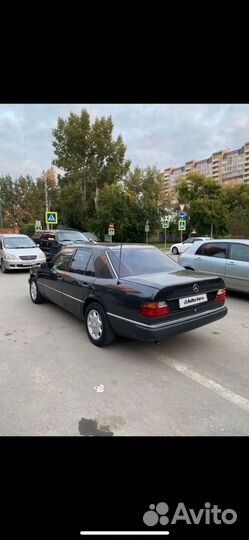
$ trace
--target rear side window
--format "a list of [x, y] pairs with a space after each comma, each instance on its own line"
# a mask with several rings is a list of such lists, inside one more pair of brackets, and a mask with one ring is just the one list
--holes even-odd
[[182, 243], [184, 244], [189, 243], [187, 244], [192, 243], [194, 242], [194, 240], [190, 238], [186, 240]]
[[197, 248], [196, 255], [201, 255], [209, 257], [222, 258], [226, 258], [227, 256], [227, 244], [223, 243], [211, 244], [213, 243], [204, 243], [206, 244], [202, 244], [198, 249]]
[[111, 272], [107, 258], [105, 254], [102, 254], [95, 258], [95, 276], [99, 278], [108, 279], [114, 278], [113, 277], [112, 272]]
[[248, 246], [244, 244], [235, 243], [237, 244], [232, 244], [230, 247], [230, 259], [232, 259], [240, 261], [249, 262], [249, 246]]
[[2, 240], [0, 238], [0, 249], [2, 249]]
[[79, 274], [84, 274], [85, 271], [91, 254], [90, 250], [80, 249], [78, 249], [75, 254], [72, 261], [70, 269], [70, 271]]

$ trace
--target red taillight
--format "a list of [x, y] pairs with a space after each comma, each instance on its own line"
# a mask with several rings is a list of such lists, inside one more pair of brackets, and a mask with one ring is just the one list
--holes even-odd
[[166, 302], [162, 301], [163, 302], [149, 303], [144, 303], [140, 308], [140, 313], [145, 316], [150, 317], [157, 317], [169, 315], [171, 312], [170, 308], [167, 306]]
[[219, 289], [215, 298], [215, 301], [225, 301], [226, 295], [226, 290], [224, 287], [223, 289]]

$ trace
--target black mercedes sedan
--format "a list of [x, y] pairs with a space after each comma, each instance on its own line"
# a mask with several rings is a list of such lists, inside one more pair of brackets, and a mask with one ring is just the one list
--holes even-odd
[[93, 344], [100, 347], [110, 344], [117, 335], [143, 341], [156, 342], [163, 340], [168, 336], [194, 329], [220, 319], [226, 315], [225, 297], [226, 293], [223, 280], [215, 276], [186, 270], [157, 248], [150, 245], [136, 244], [73, 244], [64, 248], [48, 263], [44, 263], [31, 269], [29, 279], [31, 300], [36, 304], [49, 300], [85, 321], [88, 336]]

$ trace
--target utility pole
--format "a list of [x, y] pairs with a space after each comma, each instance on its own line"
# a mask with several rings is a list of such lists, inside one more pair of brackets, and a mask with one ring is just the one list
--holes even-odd
[[146, 242], [148, 245], [148, 238], [149, 226], [149, 222], [147, 218], [145, 227], [146, 237]]
[[211, 200], [212, 208], [212, 215], [211, 220], [212, 218], [211, 226], [211, 230], [210, 234], [211, 240], [213, 237], [213, 199]]
[[[44, 211], [48, 212], [49, 211], [48, 204], [48, 194], [47, 177], [46, 172], [44, 172], [44, 178], [45, 194], [45, 206], [46, 210]], [[49, 230], [50, 228], [48, 224], [46, 224], [46, 230]]]
[[2, 186], [0, 186], [0, 226], [2, 229], [3, 225], [3, 212], [2, 197]]
[[3, 214], [2, 205], [2, 201], [0, 197], [0, 228], [4, 227], [3, 226]]

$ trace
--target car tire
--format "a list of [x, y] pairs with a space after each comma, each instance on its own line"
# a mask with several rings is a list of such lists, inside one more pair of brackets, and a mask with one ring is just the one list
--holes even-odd
[[1, 259], [1, 270], [3, 273], [7, 273], [8, 271], [6, 268], [5, 264], [3, 259]]
[[175, 247], [173, 247], [172, 250], [172, 254], [177, 255], [179, 254], [179, 252], [177, 248]]
[[106, 313], [104, 309], [100, 304], [96, 302], [91, 302], [88, 306], [86, 310], [85, 317], [87, 334], [91, 342], [95, 345], [99, 347], [103, 347], [108, 345], [112, 343], [115, 339], [116, 335], [111, 326], [108, 320]]
[[45, 299], [41, 294], [37, 286], [36, 280], [34, 279], [32, 279], [30, 283], [30, 296], [33, 303], [38, 304], [45, 302]]

